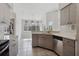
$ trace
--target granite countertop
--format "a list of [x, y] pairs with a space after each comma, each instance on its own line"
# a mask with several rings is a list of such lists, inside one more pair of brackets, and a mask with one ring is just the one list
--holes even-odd
[[72, 40], [76, 40], [76, 33], [68, 32], [53, 32], [49, 33], [45, 32], [32, 32], [32, 34], [41, 34], [52, 35], [61, 36], [59, 37], [67, 38]]

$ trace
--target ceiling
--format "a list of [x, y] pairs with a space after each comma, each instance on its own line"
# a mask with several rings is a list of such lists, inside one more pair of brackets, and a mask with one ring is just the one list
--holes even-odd
[[14, 6], [14, 11], [17, 13], [24, 15], [31, 15], [44, 14], [47, 12], [54, 10], [57, 10], [58, 8], [58, 3], [15, 3]]

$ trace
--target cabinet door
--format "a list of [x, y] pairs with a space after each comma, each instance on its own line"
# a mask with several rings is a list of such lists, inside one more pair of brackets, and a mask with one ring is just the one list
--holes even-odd
[[66, 25], [68, 23], [69, 17], [69, 6], [64, 7], [66, 8], [61, 9], [60, 14], [60, 24], [62, 25]]
[[53, 50], [53, 39], [52, 35], [46, 35], [45, 40], [45, 48], [47, 48]]
[[74, 3], [70, 5], [70, 9], [69, 11], [70, 15], [70, 18], [69, 23], [75, 24], [76, 22], [76, 3], [75, 5]]
[[8, 24], [9, 24], [10, 18], [10, 9], [6, 3], [2, 3], [1, 5], [0, 3], [0, 18], [4, 18], [2, 20], [6, 22]]
[[38, 46], [38, 35], [36, 34], [32, 34], [32, 45], [33, 47]]
[[75, 41], [74, 40], [66, 39], [67, 38], [63, 39], [63, 55], [66, 56], [74, 56], [75, 54]]
[[45, 47], [45, 35], [41, 34], [39, 36], [39, 46], [41, 47]]
[[59, 9], [61, 9], [65, 7], [71, 3], [59, 3]]
[[45, 35], [41, 34], [39, 37], [39, 46], [45, 48], [53, 50], [53, 40], [52, 35], [47, 35], [43, 34]]

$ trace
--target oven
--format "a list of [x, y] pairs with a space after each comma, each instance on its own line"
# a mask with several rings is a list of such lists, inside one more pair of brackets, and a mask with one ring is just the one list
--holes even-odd
[[0, 56], [9, 56], [9, 40], [0, 40]]

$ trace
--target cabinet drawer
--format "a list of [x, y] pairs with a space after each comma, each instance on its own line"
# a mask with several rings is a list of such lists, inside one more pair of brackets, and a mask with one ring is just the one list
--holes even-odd
[[38, 46], [38, 35], [36, 34], [32, 34], [32, 46]]
[[43, 34], [39, 34], [39, 38], [45, 38], [45, 35]]
[[75, 46], [75, 41], [73, 40], [64, 38], [63, 41], [64, 44], [62, 45], [67, 45], [74, 48]]
[[46, 35], [45, 38], [48, 39], [52, 39], [52, 35]]
[[63, 55], [66, 56], [74, 56], [75, 54], [75, 48], [68, 46], [64, 46], [63, 49]]

